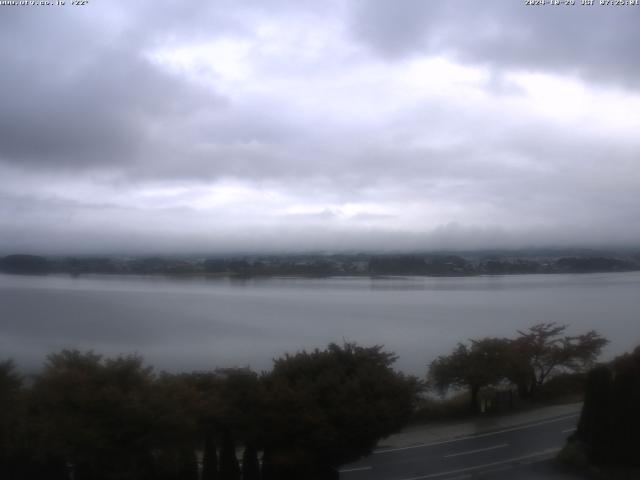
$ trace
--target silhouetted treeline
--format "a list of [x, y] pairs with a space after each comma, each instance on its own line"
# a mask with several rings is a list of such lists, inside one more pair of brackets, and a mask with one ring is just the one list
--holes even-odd
[[385, 255], [342, 254], [338, 255], [257, 255], [242, 257], [191, 258], [151, 257], [83, 257], [47, 258], [30, 255], [11, 255], [0, 259], [0, 272], [35, 274], [52, 272], [78, 274], [97, 273], [229, 276], [242, 277], [267, 276], [313, 276], [318, 277], [348, 275], [417, 275], [438, 276], [495, 275], [541, 273], [582, 273], [632, 271], [640, 269], [640, 255], [603, 256], [539, 257], [515, 257], [507, 255], [475, 256], [421, 254], [405, 255]]
[[596, 367], [589, 373], [583, 408], [577, 430], [570, 440], [574, 447], [584, 450], [589, 460], [598, 465], [640, 467], [640, 346], [632, 353], [623, 355], [617, 358], [610, 364]]
[[28, 382], [19, 375], [11, 361], [0, 363], [0, 477], [4, 480], [58, 479], [91, 480], [185, 480], [320, 479], [337, 478], [336, 467], [370, 453], [378, 440], [401, 428], [413, 411], [421, 384], [414, 378], [405, 376], [390, 368], [396, 358], [378, 346], [366, 348], [348, 343], [341, 346], [333, 344], [326, 349], [287, 355], [276, 360], [272, 371], [258, 374], [248, 369], [228, 369], [180, 374], [156, 373], [137, 356], [104, 358], [91, 352], [65, 351], [49, 356], [42, 371]]

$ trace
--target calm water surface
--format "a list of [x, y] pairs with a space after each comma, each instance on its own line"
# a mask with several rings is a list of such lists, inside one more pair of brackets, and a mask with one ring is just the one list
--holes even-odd
[[553, 321], [569, 324], [573, 334], [595, 328], [612, 341], [605, 353], [606, 359], [640, 344], [640, 272], [625, 273], [572, 275], [529, 275], [459, 278], [429, 278], [419, 277], [376, 279], [365, 278], [217, 280], [108, 276], [47, 276], [43, 277], [0, 275], [0, 358], [12, 357], [25, 369], [37, 368], [48, 353], [64, 348], [90, 349], [107, 354], [138, 352], [159, 368], [174, 370], [248, 365], [257, 370], [270, 368], [271, 359], [287, 351], [324, 346], [331, 341], [349, 340], [368, 345], [381, 343], [401, 356], [396, 366], [410, 373], [423, 374], [433, 357], [448, 352], [458, 341], [483, 336], [509, 336], [534, 323]]

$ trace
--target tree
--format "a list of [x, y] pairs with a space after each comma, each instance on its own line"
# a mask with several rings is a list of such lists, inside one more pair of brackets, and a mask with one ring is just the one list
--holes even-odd
[[586, 388], [583, 406], [575, 435], [589, 446], [588, 456], [596, 461], [606, 455], [611, 435], [611, 422], [610, 417], [611, 413], [613, 376], [610, 368], [604, 365], [591, 369], [587, 376]]
[[42, 449], [53, 457], [73, 465], [75, 479], [142, 479], [150, 477], [153, 461], [152, 454], [160, 433], [156, 428], [158, 412], [154, 411], [151, 386], [154, 379], [151, 368], [144, 366], [140, 357], [134, 356], [105, 359], [93, 353], [66, 350], [60, 353], [49, 356], [43, 372], [36, 380], [32, 393], [33, 423], [39, 426], [39, 441]]
[[260, 480], [260, 468], [256, 449], [252, 444], [246, 445], [243, 453], [242, 472], [242, 476], [243, 480]]
[[559, 372], [573, 372], [586, 371], [595, 361], [608, 341], [592, 330], [583, 335], [573, 336], [563, 335], [567, 329], [567, 325], [560, 325], [553, 322], [536, 324], [525, 331], [518, 331], [520, 336], [512, 342], [510, 352], [507, 375], [518, 387], [520, 396], [526, 398], [533, 397], [538, 388], [548, 379]]
[[587, 389], [582, 412], [576, 433], [569, 441], [578, 443], [578, 448], [584, 448], [586, 454], [593, 463], [640, 468], [640, 451], [637, 434], [640, 430], [640, 346], [634, 352], [623, 355], [615, 359], [611, 364], [599, 366], [589, 371]]
[[632, 353], [628, 353], [615, 359], [612, 366], [614, 379], [612, 387], [612, 395], [611, 422], [612, 426], [610, 442], [610, 461], [616, 464], [640, 467], [640, 445], [638, 441], [638, 434], [640, 430], [640, 345]]
[[451, 354], [439, 357], [429, 365], [428, 383], [444, 394], [450, 386], [468, 388], [470, 393], [470, 411], [479, 412], [479, 394], [481, 388], [498, 382], [505, 377], [504, 366], [509, 346], [509, 340], [500, 338], [486, 338], [478, 340], [471, 340], [469, 347], [461, 342]]
[[466, 388], [470, 390], [470, 407], [473, 412], [479, 411], [478, 397], [481, 388], [507, 379], [517, 386], [520, 398], [529, 398], [534, 396], [536, 392], [548, 379], [561, 372], [584, 372], [595, 362], [603, 347], [609, 342], [593, 330], [582, 335], [574, 336], [563, 335], [568, 326], [551, 323], [542, 323], [530, 327], [528, 331], [518, 331], [519, 335], [516, 339], [488, 338], [471, 341], [470, 345], [459, 344], [451, 354], [439, 357], [430, 364], [428, 376], [430, 384], [443, 393], [451, 386]]
[[181, 448], [179, 455], [179, 469], [178, 478], [181, 480], [198, 480], [199, 476], [198, 473], [197, 458], [194, 450], [190, 448]]
[[228, 436], [233, 440], [239, 441], [245, 444], [255, 444], [262, 435], [261, 417], [264, 400], [258, 375], [254, 372], [247, 368], [227, 368], [214, 370], [218, 383], [218, 388], [216, 393], [218, 404], [215, 421], [223, 437]]
[[7, 360], [0, 363], [0, 478], [11, 478], [12, 472], [14, 467], [16, 424], [17, 420], [16, 415], [18, 411], [18, 396], [21, 390], [22, 384], [22, 377], [16, 373], [13, 361]]
[[218, 461], [214, 434], [208, 431], [205, 434], [203, 454], [202, 480], [219, 480], [218, 469]]
[[264, 450], [263, 475], [284, 480], [288, 478], [326, 478], [335, 467], [358, 458], [371, 452], [378, 440], [400, 429], [413, 411], [420, 385], [417, 379], [396, 372], [391, 367], [396, 358], [392, 353], [384, 351], [381, 346], [365, 348], [352, 343], [332, 344], [325, 350], [304, 351], [275, 360], [273, 371], [262, 378], [266, 400], [263, 428], [266, 434], [263, 440]]
[[222, 438], [220, 457], [220, 480], [240, 480], [240, 470], [236, 454], [235, 444], [229, 432], [225, 431]]

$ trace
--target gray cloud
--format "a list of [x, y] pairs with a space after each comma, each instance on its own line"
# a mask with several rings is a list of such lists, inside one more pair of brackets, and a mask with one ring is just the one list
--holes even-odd
[[[141, 57], [138, 52], [125, 49], [123, 45], [89, 46], [83, 45], [84, 37], [74, 40], [73, 35], [58, 37], [52, 32], [38, 32], [31, 42], [56, 42], [60, 53], [52, 52], [47, 56], [40, 51], [35, 58], [25, 58], [25, 53], [19, 49], [10, 49], [13, 31], [5, 31], [2, 40], [3, 75], [6, 87], [0, 91], [3, 114], [0, 118], [0, 155], [4, 161], [47, 168], [82, 167], [133, 163], [145, 152], [141, 151], [153, 138], [153, 130], [178, 122], [200, 108], [218, 108], [225, 102], [220, 96], [189, 87], [182, 82], [156, 69]], [[62, 27], [56, 34], [65, 35]]]
[[595, 4], [590, 7], [577, 5], [571, 7], [563, 6], [527, 7], [521, 2], [506, 2], [499, 0], [491, 0], [481, 3], [463, 0], [452, 2], [425, 2], [418, 0], [409, 0], [398, 3], [376, 0], [352, 2], [351, 24], [354, 36], [388, 59], [418, 54], [437, 54], [452, 55], [461, 60], [488, 65], [498, 69], [515, 68], [526, 70], [541, 70], [581, 75], [588, 80], [596, 79], [639, 88], [638, 75], [640, 68], [635, 60], [637, 53], [634, 46], [640, 41], [640, 33], [637, 28], [637, 13], [634, 8], [617, 8]]
[[506, 2], [296, 2], [281, 0], [269, 3], [220, 1], [191, 8], [171, 2], [116, 2], [79, 9], [4, 8], [0, 20], [0, 56], [3, 84], [0, 90], [0, 250], [154, 250], [356, 248], [408, 248], [450, 246], [518, 246], [528, 244], [637, 243], [640, 237], [636, 197], [640, 186], [637, 164], [640, 145], [634, 133], [640, 125], [635, 44], [639, 41], [634, 8], [576, 7], [530, 8]]

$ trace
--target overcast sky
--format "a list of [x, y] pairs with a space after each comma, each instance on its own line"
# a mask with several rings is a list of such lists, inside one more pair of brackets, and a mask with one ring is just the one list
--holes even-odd
[[86, 7], [0, 6], [0, 252], [68, 253], [275, 250], [414, 249], [491, 247], [640, 245], [640, 28], [640, 7], [524, 6], [523, 1], [325, 0], [239, 0], [199, 2], [91, 0]]

